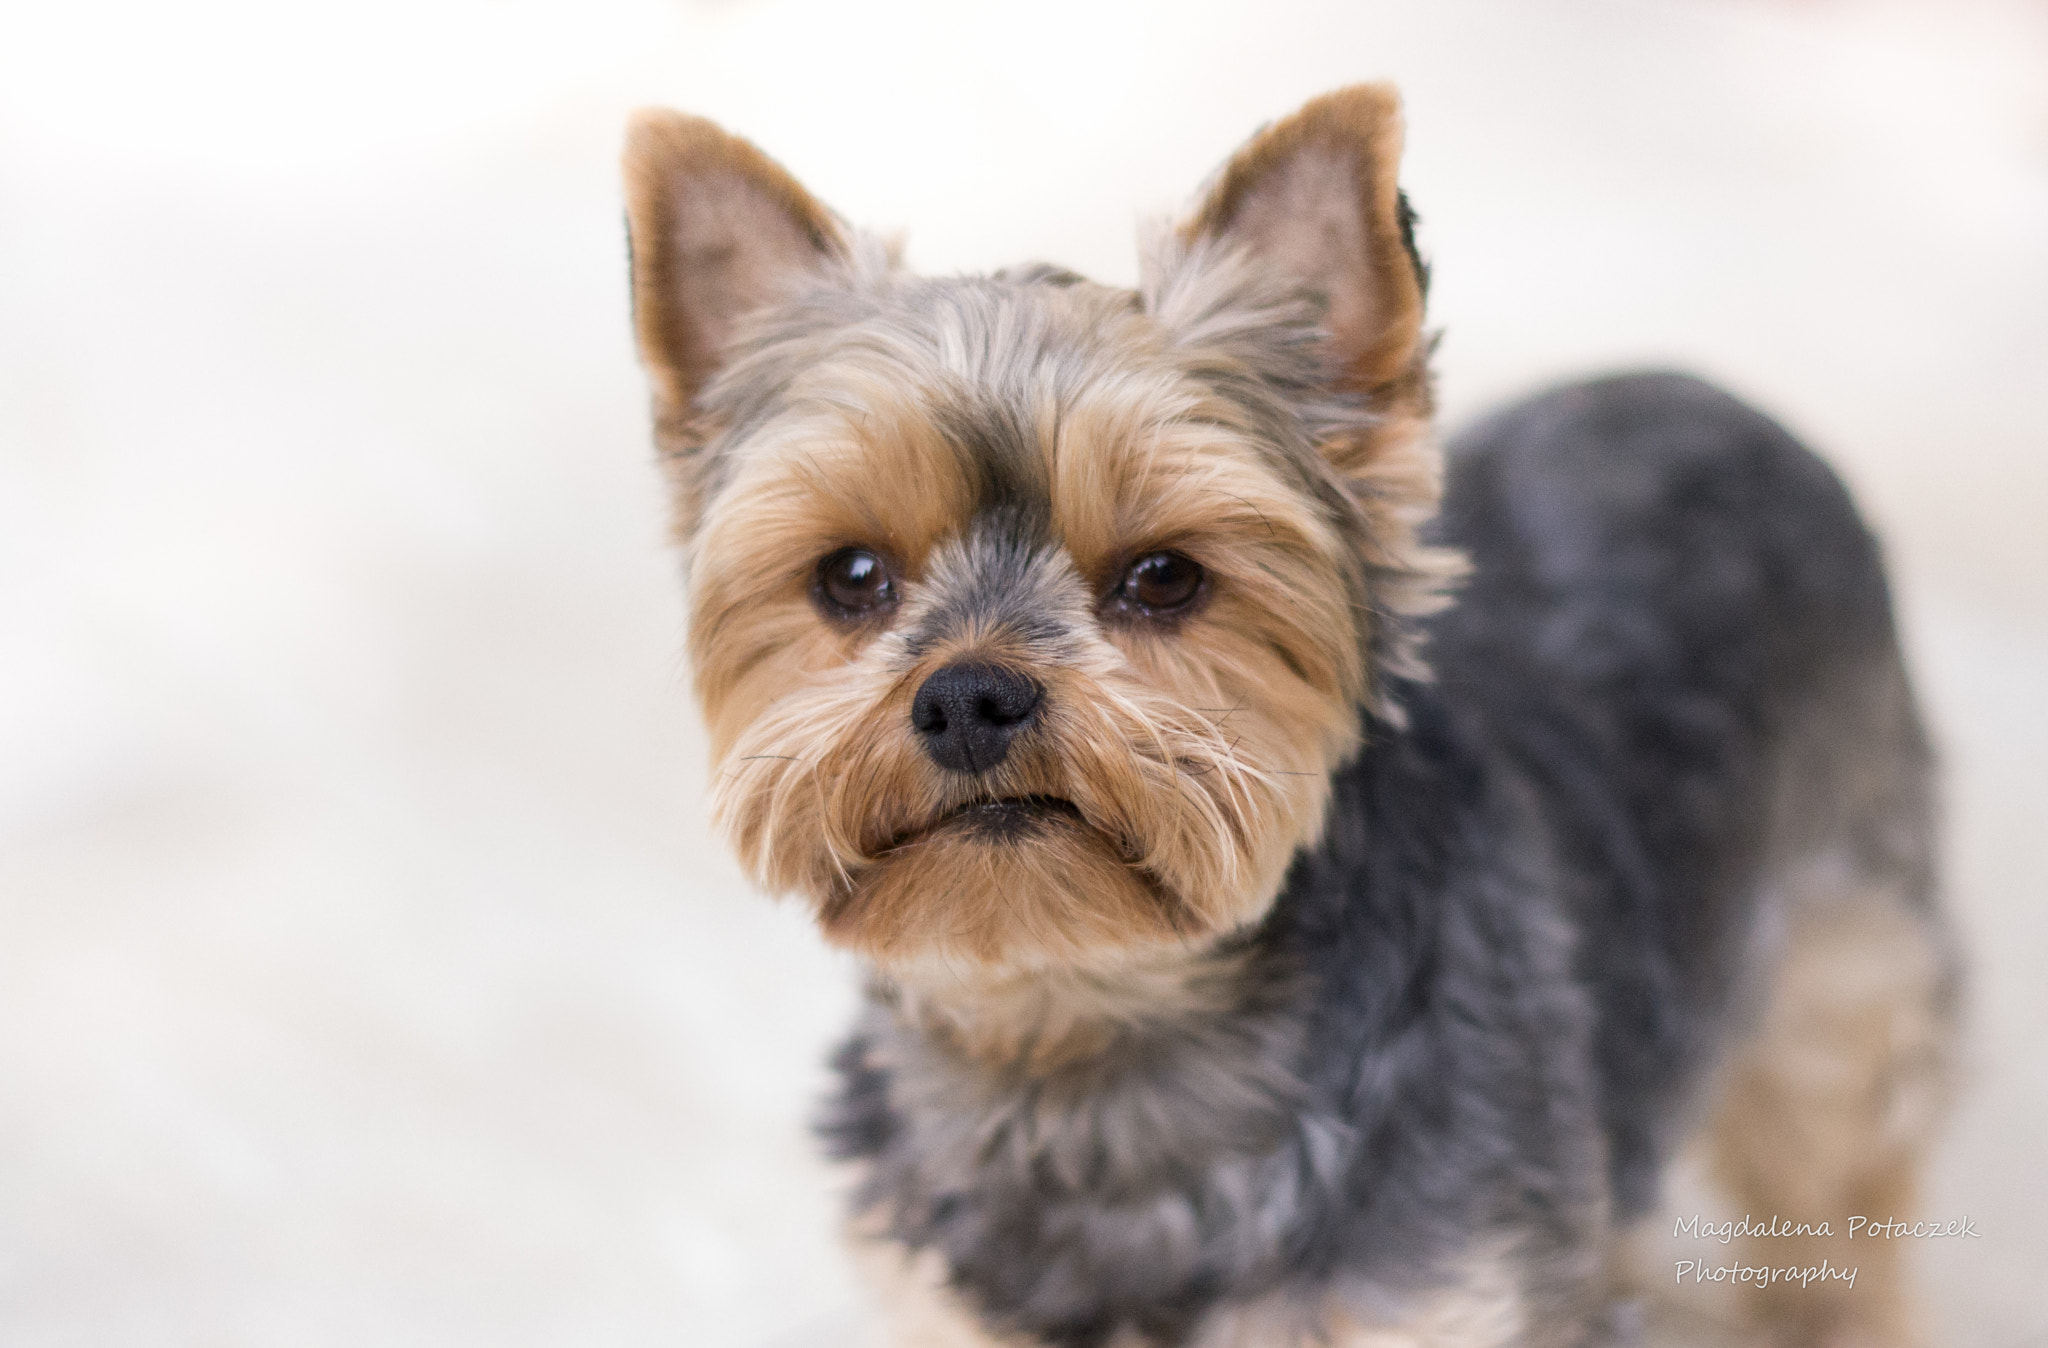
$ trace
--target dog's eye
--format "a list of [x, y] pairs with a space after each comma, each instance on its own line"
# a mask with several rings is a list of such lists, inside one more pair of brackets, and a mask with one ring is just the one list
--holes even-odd
[[1183, 609], [1193, 602], [1203, 588], [1204, 572], [1196, 562], [1178, 553], [1160, 552], [1142, 557], [1131, 566], [1118, 590], [1118, 597], [1138, 609], [1153, 615], [1166, 616]]
[[864, 548], [845, 548], [828, 556], [820, 562], [814, 584], [814, 594], [827, 611], [843, 617], [867, 616], [895, 601], [896, 593], [888, 567], [878, 555]]

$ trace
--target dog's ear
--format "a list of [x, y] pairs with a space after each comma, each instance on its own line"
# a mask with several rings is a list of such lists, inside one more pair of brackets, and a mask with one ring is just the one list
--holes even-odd
[[1397, 183], [1403, 129], [1399, 96], [1390, 84], [1361, 84], [1317, 98], [1288, 118], [1261, 131], [1225, 165], [1183, 232], [1190, 242], [1213, 241], [1241, 248], [1261, 266], [1321, 299], [1339, 384], [1355, 392], [1389, 395], [1411, 378], [1426, 381], [1423, 325], [1425, 273], [1414, 247], [1411, 216]]
[[659, 109], [638, 112], [630, 122], [623, 160], [635, 330], [654, 396], [658, 436], [668, 445], [685, 436], [693, 398], [726, 359], [738, 319], [846, 252], [847, 237], [833, 215], [760, 150], [703, 119]]
[[1356, 395], [1370, 417], [1326, 432], [1320, 448], [1358, 504], [1363, 527], [1355, 537], [1370, 583], [1376, 619], [1367, 633], [1380, 672], [1423, 677], [1412, 617], [1441, 607], [1445, 587], [1463, 566], [1456, 554], [1424, 544], [1418, 530], [1439, 506], [1442, 462], [1431, 432], [1434, 397], [1428, 364], [1432, 342], [1423, 329], [1426, 271], [1413, 243], [1413, 219], [1397, 184], [1403, 130], [1399, 97], [1390, 85], [1351, 86], [1311, 101], [1292, 116], [1260, 132], [1224, 166], [1181, 233], [1193, 256], [1239, 255], [1256, 270], [1318, 300], [1329, 341], [1326, 376], [1337, 389]]

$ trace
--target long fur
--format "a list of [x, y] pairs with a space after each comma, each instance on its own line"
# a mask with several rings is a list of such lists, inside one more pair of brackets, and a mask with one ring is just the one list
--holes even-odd
[[[693, 118], [643, 116], [627, 155], [637, 320], [689, 573], [693, 670], [713, 742], [715, 821], [760, 885], [810, 904], [826, 937], [867, 961], [869, 1006], [842, 1051], [825, 1137], [860, 1173], [852, 1226], [898, 1292], [901, 1343], [983, 1348], [1596, 1345], [1621, 1332], [1622, 1237], [1653, 1205], [1669, 1157], [1696, 1134], [1733, 1190], [1755, 1204], [1904, 1200], [1940, 1098], [1955, 968], [1934, 903], [1929, 758], [1900, 661], [1878, 551], [1829, 471], [1767, 419], [1692, 379], [1643, 374], [1558, 390], [1470, 431], [1444, 468], [1432, 436], [1425, 272], [1395, 175], [1402, 127], [1392, 90], [1365, 85], [1319, 99], [1240, 150], [1181, 228], [1155, 235], [1135, 292], [1039, 266], [983, 277], [924, 279], [829, 214], [756, 150]], [[999, 667], [1038, 691], [998, 765], [968, 776], [923, 749], [911, 709], [927, 678], [962, 663]], [[1758, 1296], [1758, 1313], [1785, 1344], [1912, 1343], [1910, 1304], [1896, 1280], [1867, 1298]], [[1184, 609], [1138, 616], [1115, 599], [1133, 561], [1170, 550], [1205, 576]], [[894, 576], [888, 604], [859, 614], [821, 603], [818, 568], [853, 547]]]

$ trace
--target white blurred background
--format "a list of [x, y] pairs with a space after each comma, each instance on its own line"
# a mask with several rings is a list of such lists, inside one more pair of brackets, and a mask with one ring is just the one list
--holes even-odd
[[1984, 1238], [1920, 1251], [1943, 1345], [2048, 1344], [2048, 1170], [2038, 1142], [2048, 1094], [2048, 418], [2048, 9], [2037, 0], [1434, 0], [1433, 4], [852, 0], [357, 0], [349, 5], [6, 3], [0, 6], [0, 1343], [11, 1345], [670, 1345], [792, 1348], [859, 1341], [864, 1311], [833, 1244], [831, 1183], [804, 1133], [826, 1046], [851, 1003], [847, 973], [793, 912], [751, 895], [703, 827], [703, 760], [680, 662], [680, 601], [628, 335], [615, 149], [626, 110], [653, 101], [709, 114], [761, 144], [856, 222], [909, 231], [911, 261], [943, 272], [1044, 257], [1127, 282], [1135, 221], [1170, 210], [1255, 125], [1340, 82], [1392, 76], [1410, 100], [1408, 181], [1433, 261], [1447, 419], [1554, 378], [1617, 365], [1683, 363], [1761, 402], [1833, 457], [1891, 544], [1912, 655], [1949, 763], [1952, 898], [1974, 960], [1970, 1087], [1938, 1164], [1926, 1215], [1974, 1218]]

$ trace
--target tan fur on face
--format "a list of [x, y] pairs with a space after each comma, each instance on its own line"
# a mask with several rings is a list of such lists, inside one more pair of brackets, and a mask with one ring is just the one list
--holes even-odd
[[[1379, 678], [1420, 674], [1407, 618], [1435, 606], [1452, 562], [1416, 538], [1437, 497], [1419, 283], [1402, 249], [1394, 177], [1401, 127], [1391, 91], [1361, 87], [1319, 101], [1246, 147], [1181, 234], [1153, 249], [1139, 295], [1083, 284], [935, 285], [908, 278], [838, 224], [757, 150], [691, 118], [643, 115], [627, 152], [638, 326], [690, 557], [693, 665], [714, 744], [717, 821], [761, 885], [810, 899], [829, 938], [887, 964], [969, 963], [989, 972], [1120, 966], [1134, 950], [1198, 947], [1261, 916], [1294, 852], [1318, 834], [1332, 770], [1350, 754]], [[909, 724], [910, 701], [929, 674], [954, 660], [1000, 661], [1045, 689], [1044, 713], [998, 770], [969, 781], [930, 764]], [[1031, 567], [1039, 609], [1020, 630], [924, 630], [972, 587], [976, 530], [1005, 509], [1038, 518]], [[1171, 623], [1121, 621], [1104, 606], [1133, 560], [1163, 549], [1191, 556], [1210, 578], [1202, 600]], [[850, 545], [874, 550], [893, 571], [901, 605], [859, 624], [830, 619], [811, 594], [819, 559]], [[965, 805], [1021, 795], [1072, 802], [1021, 836], [994, 838], [953, 821]]]
[[833, 394], [862, 408], [857, 419], [824, 409], [783, 419], [750, 448], [718, 504], [692, 542], [691, 646], [698, 690], [718, 757], [794, 683], [843, 666], [863, 649], [873, 630], [836, 628], [821, 617], [808, 593], [817, 560], [841, 547], [856, 544], [874, 548], [906, 579], [917, 578], [933, 545], [958, 527], [972, 506], [971, 481], [953, 449], [946, 444], [913, 397], [856, 367]]
[[[1038, 966], [1079, 961], [1135, 944], [1173, 943], [1232, 929], [1257, 916], [1294, 847], [1319, 825], [1329, 762], [1349, 745], [1348, 705], [1301, 676], [1331, 662], [1284, 657], [1258, 644], [1259, 623], [1233, 619], [1235, 601], [1218, 601], [1170, 636], [1128, 635], [1122, 647], [1094, 624], [1094, 593], [1068, 565], [1060, 576], [1063, 651], [1007, 648], [997, 634], [968, 634], [918, 659], [898, 632], [882, 632], [855, 658], [788, 690], [739, 729], [714, 797], [718, 821], [766, 886], [812, 895], [829, 938], [882, 959], [956, 958], [991, 966]], [[983, 780], [944, 773], [925, 758], [909, 725], [909, 700], [930, 670], [968, 656], [1023, 665], [1047, 688], [1042, 722]], [[1029, 841], [990, 843], [931, 826], [949, 811], [976, 800], [1031, 795], [1069, 799], [1086, 822], [1051, 821]], [[915, 625], [921, 600], [914, 582], [898, 625]], [[944, 582], [949, 550], [941, 548], [927, 585]], [[1306, 745], [1293, 738], [1304, 724], [1323, 727]], [[756, 621], [802, 623], [764, 611]]]

